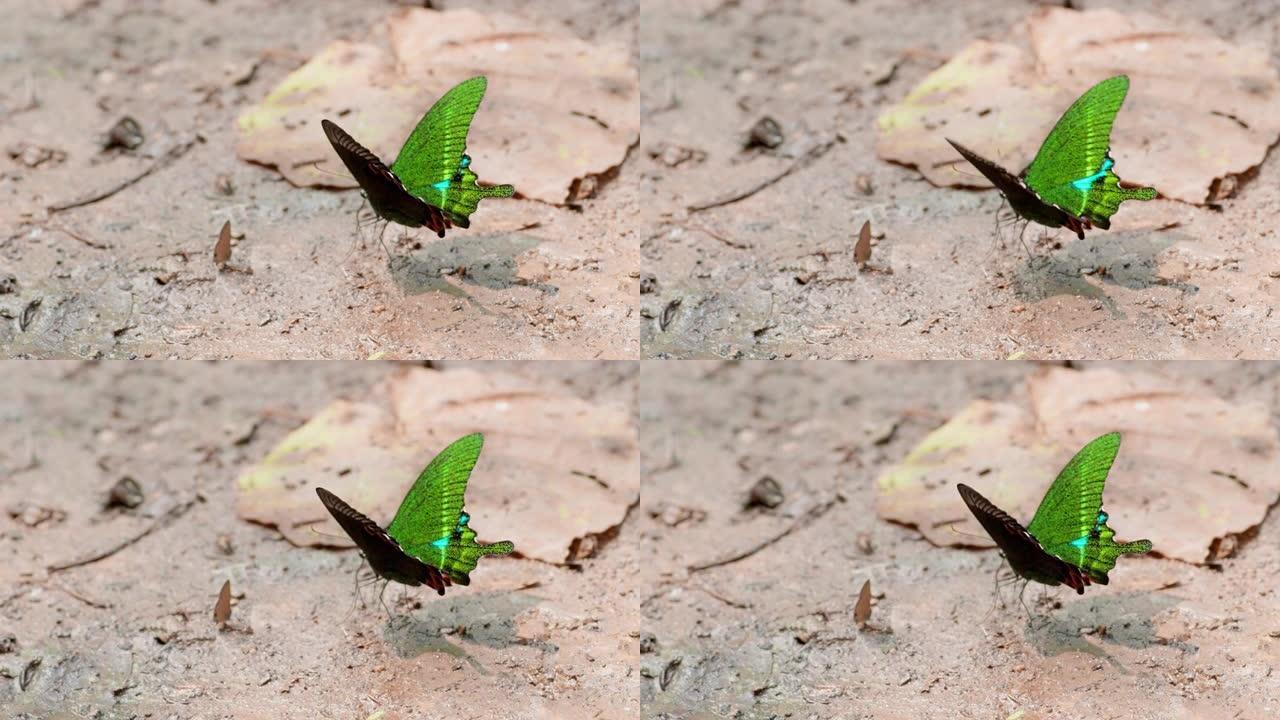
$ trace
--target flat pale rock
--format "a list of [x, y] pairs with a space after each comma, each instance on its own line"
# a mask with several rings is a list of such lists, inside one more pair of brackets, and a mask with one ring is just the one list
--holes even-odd
[[237, 511], [243, 519], [277, 527], [290, 542], [298, 546], [352, 545], [316, 497], [314, 487], [323, 486], [385, 527], [414, 480], [435, 454], [458, 437], [473, 432], [485, 433], [485, 445], [466, 492], [466, 504], [483, 541], [512, 540], [521, 555], [556, 564], [589, 554], [592, 538], [616, 528], [639, 498], [638, 439], [631, 416], [624, 408], [590, 404], [575, 396], [500, 373], [480, 373], [470, 369], [431, 370], [415, 369], [395, 374], [365, 402], [336, 400], [284, 439], [260, 463], [237, 479]]
[[878, 511], [882, 518], [916, 526], [929, 541], [938, 545], [992, 545], [955, 490], [956, 482], [970, 484], [1025, 525], [1059, 471], [1081, 446], [1099, 435], [1115, 430], [1123, 434], [1121, 447], [1105, 488], [1104, 503], [1121, 540], [1149, 538], [1160, 555], [1198, 564], [1231, 554], [1240, 536], [1263, 521], [1267, 508], [1280, 497], [1280, 440], [1264, 404], [1225, 401], [1204, 387], [1155, 375], [1099, 368], [1080, 371], [1052, 367], [1028, 379], [1028, 404], [976, 401], [925, 438], [908, 456], [878, 479]]
[[1200, 204], [1209, 200], [1216, 179], [1242, 174], [1261, 163], [1269, 147], [1280, 138], [1280, 78], [1266, 48], [1236, 44], [1201, 30], [1145, 14], [1125, 14], [1107, 9], [1078, 11], [1061, 8], [1041, 8], [1026, 21], [1031, 53], [1013, 45], [979, 40], [967, 46], [879, 117], [877, 148], [880, 158], [916, 167], [933, 185], [989, 187], [989, 183], [947, 144], [946, 137], [959, 142], [1017, 174], [1025, 168], [1059, 117], [1082, 92], [1106, 77], [1126, 73], [1131, 79], [1130, 91], [1113, 127], [1112, 150], [1118, 175], [1128, 183], [1154, 186], [1164, 197]]
[[555, 204], [566, 202], [579, 179], [602, 174], [619, 165], [639, 138], [639, 76], [625, 47], [594, 44], [535, 26], [513, 16], [463, 9], [442, 11], [404, 7], [392, 13], [387, 22], [390, 52], [377, 45], [335, 41], [282, 81], [262, 101], [239, 116], [237, 155], [246, 160], [274, 167], [296, 186], [355, 187], [320, 127], [321, 118], [330, 118], [390, 165], [407, 135], [436, 100], [456, 83], [475, 75], [487, 75], [488, 89], [468, 135], [468, 151], [482, 183], [513, 183], [521, 196]]

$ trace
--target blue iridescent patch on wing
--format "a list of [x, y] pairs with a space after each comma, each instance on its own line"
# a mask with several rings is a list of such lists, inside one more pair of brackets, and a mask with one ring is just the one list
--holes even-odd
[[1074, 188], [1083, 191], [1088, 191], [1097, 180], [1105, 176], [1114, 164], [1113, 160], [1108, 156], [1104, 161], [1100, 170], [1096, 173], [1087, 177], [1076, 180], [1071, 183]]
[[1088, 537], [1082, 537], [1070, 542], [1069, 544], [1077, 548], [1082, 549], [1086, 546], [1089, 539]]
[[436, 548], [442, 550], [446, 549], [451, 539], [447, 537], [438, 539], [432, 542], [431, 545]]
[[433, 184], [432, 187], [441, 191], [445, 191], [449, 188], [451, 184], [451, 180], [444, 180]]
[[460, 166], [462, 168], [468, 168], [471, 162], [469, 155], [464, 154], [461, 159]]
[[459, 517], [458, 524], [461, 528], [462, 527], [466, 526], [470, 519], [470, 515], [466, 512], [462, 512]]

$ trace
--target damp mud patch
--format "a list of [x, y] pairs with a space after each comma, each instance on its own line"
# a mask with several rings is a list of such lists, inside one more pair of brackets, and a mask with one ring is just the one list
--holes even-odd
[[1073, 295], [1102, 302], [1115, 318], [1124, 317], [1123, 312], [1102, 286], [1110, 285], [1132, 290], [1143, 290], [1153, 287], [1169, 287], [1191, 295], [1199, 291], [1197, 286], [1160, 276], [1159, 257], [1163, 251], [1185, 238], [1176, 233], [1164, 233], [1159, 235], [1147, 234], [1139, 236], [1120, 234], [1103, 237], [1092, 235], [1081, 241], [1071, 241], [1061, 251], [1048, 256], [1035, 258], [1015, 273], [1015, 290], [1019, 296], [1031, 301], [1041, 301], [1057, 295]]
[[527, 286], [551, 295], [559, 293], [557, 286], [531, 281], [519, 276], [518, 256], [541, 243], [539, 238], [521, 233], [466, 236], [451, 235], [445, 239], [427, 244], [423, 249], [410, 255], [393, 257], [391, 261], [391, 271], [396, 284], [408, 294], [419, 294], [434, 291], [464, 297], [470, 297], [459, 284], [480, 286], [488, 289], [503, 290], [516, 286]]
[[536, 596], [524, 593], [457, 593], [429, 603], [423, 610], [413, 615], [398, 616], [388, 623], [384, 636], [389, 645], [403, 658], [413, 658], [428, 652], [442, 652], [452, 655], [469, 657], [453, 640], [502, 650], [513, 645], [532, 645], [547, 651], [557, 651], [557, 646], [521, 638], [517, 632], [516, 616], [542, 601]]

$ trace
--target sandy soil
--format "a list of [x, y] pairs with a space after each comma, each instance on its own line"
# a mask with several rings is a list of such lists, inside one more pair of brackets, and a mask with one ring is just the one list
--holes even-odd
[[[80, 364], [10, 363], [0, 400], [0, 554], [0, 715], [9, 718], [410, 718], [625, 718], [638, 716], [638, 603], [631, 580], [637, 570], [639, 544], [628, 527], [576, 569], [518, 558], [486, 559], [470, 584], [438, 599], [433, 593], [388, 591], [385, 597], [398, 616], [390, 620], [369, 591], [369, 607], [352, 609], [357, 552], [292, 547], [274, 530], [237, 519], [233, 481], [308, 417], [337, 397], [360, 399], [398, 366], [392, 363]], [[475, 363], [476, 370], [509, 372], [594, 402], [634, 408], [638, 370], [634, 363]], [[102, 509], [106, 489], [125, 475], [138, 480], [146, 500], [135, 510]], [[210, 617], [217, 590], [228, 576], [236, 598], [229, 631], [219, 631]], [[150, 534], [99, 561], [55, 573], [45, 568], [105, 551], [149, 528]], [[519, 537], [518, 528], [488, 529]]]
[[[1023, 356], [1057, 358], [1275, 357], [1280, 320], [1270, 312], [1280, 294], [1272, 218], [1280, 209], [1280, 165], [1273, 156], [1244, 178], [1237, 194], [1223, 202], [1221, 212], [1171, 201], [1151, 202], [1149, 210], [1121, 209], [1111, 232], [1095, 232], [1081, 242], [1061, 231], [1034, 248], [1042, 260], [1030, 266], [1013, 232], [993, 243], [998, 193], [932, 187], [914, 170], [877, 159], [875, 119], [948, 58], [977, 38], [1025, 44], [1022, 22], [1037, 5], [1027, 0], [935, 3], [826, 0], [774, 3], [763, 0], [654, 1], [645, 3], [640, 31], [644, 89], [641, 198], [652, 219], [643, 244], [642, 341], [647, 357], [937, 358]], [[1151, 13], [1198, 25], [1230, 41], [1268, 47], [1280, 65], [1280, 18], [1271, 2], [1247, 0], [1088, 0], [1076, 6]], [[747, 130], [765, 115], [778, 120], [785, 140], [776, 150], [742, 149]], [[858, 272], [851, 256], [856, 233], [866, 217], [878, 236], [871, 263], [881, 272]], [[691, 209], [749, 189], [790, 169], [789, 175], [741, 201], [704, 210]]]
[[[1025, 401], [1025, 378], [1037, 366], [1023, 363], [645, 363], [640, 374], [644, 491], [637, 528], [648, 558], [641, 653], [643, 714], [652, 718], [1002, 718], [1269, 718], [1280, 712], [1280, 625], [1274, 578], [1280, 570], [1280, 523], [1272, 516], [1216, 569], [1150, 556], [1121, 562], [1107, 587], [1091, 587], [1083, 597], [1062, 589], [1025, 593], [1037, 619], [1034, 628], [1007, 589], [1008, 608], [994, 607], [993, 576], [999, 563], [997, 552], [933, 547], [916, 530], [877, 519], [874, 480], [932, 430], [975, 398]], [[1263, 401], [1280, 420], [1280, 368], [1270, 363], [1165, 364], [1114, 364], [1201, 383], [1226, 399]], [[784, 501], [773, 510], [743, 508], [750, 487], [766, 475], [780, 483]], [[866, 578], [875, 594], [869, 630], [860, 632], [853, 621], [853, 605]], [[1183, 479], [1170, 477], [1171, 494]]]
[[[0, 344], [10, 356], [64, 357], [251, 358], [622, 358], [638, 356], [636, 298], [639, 260], [633, 171], [625, 166], [577, 211], [525, 200], [485, 203], [469, 229], [444, 238], [388, 231], [394, 263], [372, 239], [358, 244], [354, 228], [360, 193], [293, 188], [274, 171], [237, 160], [234, 118], [336, 37], [384, 44], [383, 19], [397, 7], [391, 2], [262, 3], [251, 0], [148, 2], [77, 0], [45, 3], [5, 0], [0, 11], [17, 21], [0, 26], [0, 219]], [[590, 40], [635, 47], [637, 3], [596, 0], [533, 3], [501, 1], [444, 3], [515, 14]], [[101, 137], [125, 114], [140, 122], [146, 141], [134, 154], [102, 152]], [[108, 189], [156, 164], [175, 147], [183, 151], [131, 186], [97, 203], [52, 214], [47, 208]], [[210, 262], [214, 240], [226, 219], [239, 236], [231, 263], [253, 273], [221, 272]]]

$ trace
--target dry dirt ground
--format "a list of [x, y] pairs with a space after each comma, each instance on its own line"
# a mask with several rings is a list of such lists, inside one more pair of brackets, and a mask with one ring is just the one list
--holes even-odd
[[[1003, 358], [1020, 353], [1029, 358], [1274, 358], [1280, 318], [1269, 312], [1280, 296], [1280, 256], [1271, 219], [1280, 211], [1280, 164], [1272, 153], [1216, 211], [1169, 200], [1149, 204], [1163, 217], [1126, 227], [1140, 213], [1125, 206], [1110, 232], [1094, 232], [1081, 241], [1062, 231], [1033, 248], [1041, 259], [1032, 267], [1012, 231], [999, 245], [992, 234], [999, 193], [932, 187], [914, 169], [883, 162], [876, 154], [876, 118], [975, 38], [1024, 44], [1023, 22], [1038, 4], [1029, 0], [992, 0], [930, 3], [895, 0], [807, 0], [777, 4], [767, 0], [654, 0], [643, 4], [640, 36], [643, 92], [640, 194], [651, 230], [642, 243], [642, 343], [647, 357]], [[1086, 0], [1074, 6], [1149, 13], [1188, 22], [1233, 42], [1269, 48], [1273, 63], [1280, 66], [1280, 14], [1271, 0]], [[746, 131], [765, 115], [777, 119], [786, 140], [774, 151], [743, 150]], [[879, 239], [870, 262], [879, 272], [858, 272], [851, 257], [856, 232], [867, 217]], [[691, 209], [748, 190], [790, 169], [789, 175], [743, 200], [704, 210]]]
[[[634, 358], [639, 354], [636, 305], [639, 260], [634, 172], [626, 165], [578, 210], [523, 200], [484, 203], [470, 230], [453, 232], [446, 238], [388, 230], [396, 271], [375, 240], [356, 241], [354, 216], [361, 200], [358, 192], [294, 188], [275, 171], [237, 160], [235, 118], [335, 38], [385, 44], [384, 18], [398, 7], [392, 2], [259, 2], [255, 0], [128, 2], [121, 0], [2, 1], [0, 11], [11, 20], [0, 25], [0, 237], [0, 345], [7, 356], [63, 357], [252, 358]], [[514, 14], [587, 40], [635, 48], [637, 3], [602, 0], [543, 2], [452, 0], [434, 5]], [[125, 114], [140, 122], [146, 141], [135, 153], [102, 152], [101, 137]], [[226, 219], [239, 236], [231, 263], [253, 273], [220, 271], [210, 262], [214, 240]], [[156, 171], [102, 201], [57, 213], [48, 208], [105, 191], [153, 166]], [[174, 161], [160, 162], [170, 150], [188, 146]]]
[[[246, 718], [546, 718], [629, 718], [638, 716], [638, 601], [634, 592], [638, 542], [627, 528], [577, 569], [519, 558], [486, 559], [470, 584], [444, 595], [391, 588], [385, 597], [398, 616], [390, 620], [368, 590], [369, 607], [352, 609], [357, 552], [292, 547], [276, 530], [237, 519], [234, 481], [296, 427], [335, 398], [363, 399], [398, 363], [50, 363], [7, 364], [0, 399], [0, 556], [0, 716], [17, 719]], [[638, 371], [635, 363], [448, 363], [523, 376], [535, 384], [597, 402], [634, 410]], [[105, 490], [124, 476], [136, 478], [146, 496], [134, 510], [103, 510]], [[219, 587], [228, 576], [235, 596], [230, 630], [220, 632], [210, 616]], [[99, 554], [150, 529], [148, 535], [101, 560], [58, 572], [46, 568]], [[493, 528], [487, 532], [520, 538], [518, 528]], [[468, 494], [484, 492], [478, 472]]]
[[[877, 517], [875, 480], [937, 426], [974, 399], [1023, 400], [1032, 363], [645, 363], [641, 371], [642, 478], [645, 484], [638, 520], [646, 571], [642, 602], [641, 696], [646, 718], [942, 719], [1031, 720], [1038, 718], [1271, 718], [1280, 713], [1280, 604], [1274, 579], [1280, 570], [1280, 526], [1274, 514], [1217, 569], [1152, 556], [1121, 561], [1107, 587], [1092, 587], [1082, 597], [1061, 588], [1025, 593], [1037, 619], [1034, 628], [1007, 589], [1008, 608], [994, 607], [993, 576], [1000, 561], [995, 551], [933, 547], [914, 529], [882, 521]], [[1260, 401], [1280, 420], [1280, 367], [1270, 363], [1114, 364], [1121, 372], [1140, 370], [1201, 384], [1229, 401]], [[750, 487], [766, 475], [780, 483], [784, 501], [773, 510], [743, 508]], [[852, 617], [858, 590], [868, 578], [875, 598], [868, 631], [859, 631]]]

